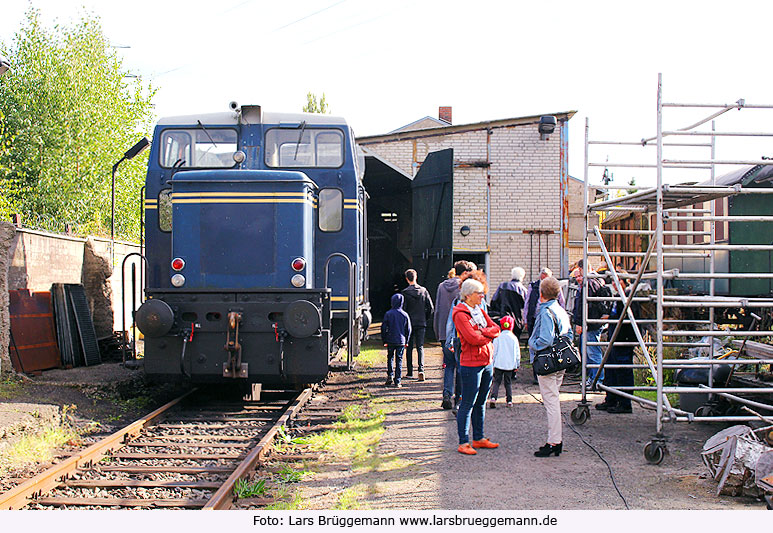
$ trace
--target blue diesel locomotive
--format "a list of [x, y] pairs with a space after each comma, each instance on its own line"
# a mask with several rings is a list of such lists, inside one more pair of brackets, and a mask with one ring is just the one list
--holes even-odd
[[290, 114], [262, 112], [260, 106], [240, 106], [231, 102], [231, 112], [171, 117], [160, 120], [155, 129], [144, 194], [148, 297], [136, 313], [136, 324], [145, 337], [144, 366], [147, 377], [155, 382], [188, 379], [195, 383], [298, 385], [320, 381], [327, 375], [331, 353], [347, 338], [349, 362], [359, 351], [360, 340], [369, 323], [366, 215], [366, 193], [363, 185], [364, 161], [351, 129], [342, 118], [319, 114]]

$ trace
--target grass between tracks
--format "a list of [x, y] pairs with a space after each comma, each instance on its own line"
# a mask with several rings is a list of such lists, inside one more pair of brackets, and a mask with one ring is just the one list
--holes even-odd
[[[389, 409], [374, 398], [362, 387], [351, 392], [352, 403], [343, 410], [333, 428], [322, 432], [301, 436], [293, 436], [283, 428], [279, 433], [275, 445], [277, 463], [272, 464], [260, 479], [264, 480], [265, 494], [276, 502], [265, 508], [277, 510], [306, 509], [319, 504], [309, 500], [315, 497], [315, 490], [324, 485], [333, 485], [337, 487], [326, 500], [326, 508], [341, 509], [363, 509], [362, 497], [376, 489], [366, 484], [352, 481], [369, 472], [382, 472], [405, 467], [405, 461], [393, 456], [378, 453], [378, 446], [384, 431], [384, 422]], [[378, 348], [366, 348], [357, 360], [360, 366], [376, 365], [383, 354]], [[308, 455], [311, 459], [282, 463], [282, 453], [292, 454], [303, 453]], [[296, 487], [292, 484], [300, 481], [309, 482]], [[345, 479], [341, 479], [341, 472], [345, 472]]]

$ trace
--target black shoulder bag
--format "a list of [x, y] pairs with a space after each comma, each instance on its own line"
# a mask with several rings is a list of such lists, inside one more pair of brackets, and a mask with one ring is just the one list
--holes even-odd
[[549, 312], [554, 323], [554, 337], [553, 344], [546, 348], [536, 352], [533, 365], [537, 375], [548, 375], [563, 370], [571, 370], [577, 367], [580, 363], [579, 355], [571, 340], [568, 336], [564, 336], [560, 335], [559, 327], [557, 317], [548, 307], [547, 311]]

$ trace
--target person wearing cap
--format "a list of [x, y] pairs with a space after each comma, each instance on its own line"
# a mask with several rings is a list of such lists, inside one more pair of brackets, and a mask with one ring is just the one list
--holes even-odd
[[512, 407], [512, 380], [520, 364], [520, 349], [518, 340], [513, 331], [515, 320], [513, 316], [506, 315], [500, 319], [501, 333], [493, 342], [493, 362], [494, 372], [489, 404], [489, 408], [496, 408], [496, 404], [499, 388], [504, 379], [507, 407]]

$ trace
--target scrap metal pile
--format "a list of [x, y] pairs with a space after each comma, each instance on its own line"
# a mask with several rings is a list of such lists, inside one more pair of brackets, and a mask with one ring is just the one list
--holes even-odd
[[773, 509], [773, 426], [754, 429], [745, 425], [735, 425], [721, 431], [707, 440], [703, 447], [702, 458], [714, 479], [718, 481], [717, 494], [764, 498], [769, 509]]

